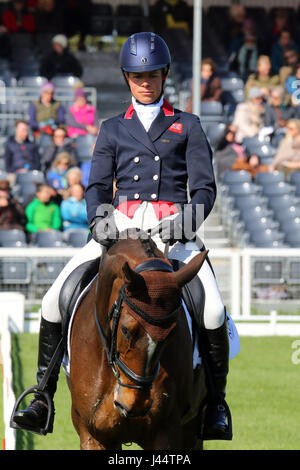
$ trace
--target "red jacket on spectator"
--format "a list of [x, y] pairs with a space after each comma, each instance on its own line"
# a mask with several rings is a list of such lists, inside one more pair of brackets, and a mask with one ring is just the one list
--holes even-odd
[[22, 32], [24, 31], [32, 34], [35, 30], [35, 25], [34, 16], [30, 13], [24, 12], [26, 13], [22, 14], [21, 24], [18, 24], [17, 19], [17, 15], [12, 9], [8, 8], [3, 12], [2, 19], [2, 23], [7, 29], [9, 33]]

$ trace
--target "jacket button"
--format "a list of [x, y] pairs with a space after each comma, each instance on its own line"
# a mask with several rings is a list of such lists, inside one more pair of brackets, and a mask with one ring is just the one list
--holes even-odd
[[135, 164], [136, 163], [139, 163], [140, 159], [137, 155], [134, 159]]
[[159, 161], [160, 159], [160, 158], [157, 154], [154, 158], [155, 161]]
[[157, 197], [157, 196], [154, 192], [152, 195], [151, 193], [151, 198], [154, 199], [158, 198]]
[[133, 181], [138, 181], [139, 179], [139, 175], [134, 175], [133, 179], [135, 180]]
[[139, 199], [139, 194], [137, 193], [134, 194], [134, 199]]
[[158, 180], [158, 175], [156, 174], [154, 175], [153, 176], [153, 180], [156, 180], [154, 181]]

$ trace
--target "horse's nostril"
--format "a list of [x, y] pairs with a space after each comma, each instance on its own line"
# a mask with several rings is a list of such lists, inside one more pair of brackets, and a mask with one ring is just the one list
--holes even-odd
[[120, 403], [116, 400], [115, 399], [114, 404], [115, 406], [124, 417], [127, 417], [128, 415], [128, 410]]

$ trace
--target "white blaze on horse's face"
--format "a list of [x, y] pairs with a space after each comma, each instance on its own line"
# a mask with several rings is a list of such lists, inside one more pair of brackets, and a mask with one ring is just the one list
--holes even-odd
[[150, 368], [151, 362], [157, 346], [157, 341], [153, 340], [149, 334], [147, 332], [148, 344], [147, 353], [147, 357], [146, 370], [148, 370]]

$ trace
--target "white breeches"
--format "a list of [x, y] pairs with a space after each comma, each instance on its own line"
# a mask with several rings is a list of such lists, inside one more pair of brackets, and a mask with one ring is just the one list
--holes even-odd
[[[72, 271], [81, 264], [100, 256], [102, 251], [101, 245], [96, 242], [92, 239], [69, 261], [45, 295], [42, 302], [42, 316], [48, 321], [57, 323], [61, 321], [58, 302], [60, 290], [64, 282]], [[224, 322], [225, 315], [223, 302], [213, 273], [207, 261], [205, 261], [202, 266], [198, 274], [203, 284], [205, 292], [204, 325], [206, 329], [215, 329], [221, 326]], [[115, 221], [119, 231], [132, 227], [137, 227], [145, 231], [156, 226], [158, 222], [151, 203], [143, 202], [136, 211], [133, 218], [128, 217], [116, 209], [114, 215]], [[178, 242], [169, 250], [169, 258], [187, 262], [199, 253], [199, 249], [194, 242], [190, 242], [183, 244]], [[160, 250], [164, 251], [165, 246], [162, 242], [160, 238], [157, 236], [153, 238]], [[168, 218], [176, 217], [175, 216], [168, 216]]]

